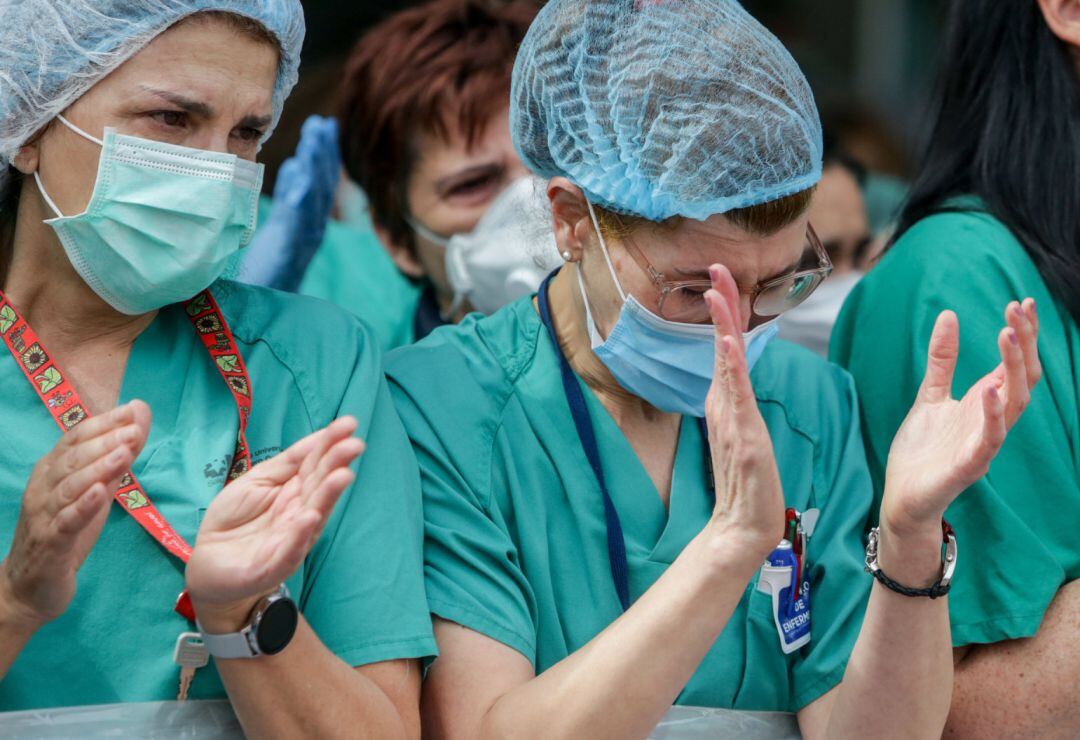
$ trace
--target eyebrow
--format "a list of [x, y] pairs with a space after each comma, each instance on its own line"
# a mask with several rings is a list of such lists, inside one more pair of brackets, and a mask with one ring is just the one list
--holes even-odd
[[[214, 108], [208, 104], [173, 92], [158, 89], [143, 85], [139, 85], [140, 89], [164, 100], [184, 111], [205, 118], [213, 118], [216, 114]], [[265, 128], [270, 124], [272, 117], [268, 115], [264, 116], [258, 116], [249, 114], [239, 122], [239, 126], [254, 128]]]

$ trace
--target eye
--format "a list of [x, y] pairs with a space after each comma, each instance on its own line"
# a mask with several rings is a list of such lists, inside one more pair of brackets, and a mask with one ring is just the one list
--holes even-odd
[[253, 143], [258, 141], [264, 135], [264, 131], [251, 127], [244, 127], [236, 130], [235, 135], [244, 142], [249, 142]]
[[494, 186], [496, 179], [495, 175], [484, 175], [471, 178], [452, 186], [447, 193], [447, 197], [466, 197], [480, 193], [485, 192]]
[[187, 122], [187, 113], [182, 111], [168, 110], [150, 112], [150, 117], [163, 126], [167, 128], [181, 128], [185, 126]]

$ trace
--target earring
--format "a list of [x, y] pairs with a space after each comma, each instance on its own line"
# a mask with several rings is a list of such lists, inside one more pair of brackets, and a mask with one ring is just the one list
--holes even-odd
[[566, 250], [561, 253], [561, 257], [567, 262], [570, 262], [572, 259], [572, 253], [568, 250]]

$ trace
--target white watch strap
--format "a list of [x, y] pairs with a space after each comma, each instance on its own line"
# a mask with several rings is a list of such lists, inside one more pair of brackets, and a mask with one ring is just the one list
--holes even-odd
[[216, 635], [207, 633], [197, 621], [196, 626], [202, 634], [203, 641], [209, 653], [215, 658], [226, 659], [254, 658], [260, 654], [250, 638], [251, 630], [250, 625], [238, 632]]

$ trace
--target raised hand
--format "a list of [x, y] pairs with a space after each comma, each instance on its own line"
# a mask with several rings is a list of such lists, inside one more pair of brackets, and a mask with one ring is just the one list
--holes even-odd
[[240, 627], [254, 603], [273, 590], [296, 571], [320, 535], [338, 499], [356, 477], [349, 467], [365, 449], [362, 441], [353, 437], [358, 422], [351, 417], [344, 417], [305, 438], [273, 458], [258, 465], [242, 477], [230, 483], [217, 496], [205, 514], [186, 572], [187, 586], [200, 622], [210, 631], [232, 631]]
[[311, 116], [303, 124], [300, 142], [294, 155], [284, 162], [278, 172], [273, 195], [273, 204], [265, 223], [261, 223], [252, 241], [245, 250], [240, 275], [245, 282], [290, 291], [297, 291], [308, 267], [323, 239], [333, 206], [335, 193], [341, 174], [337, 119]]
[[716, 500], [711, 524], [747, 548], [754, 556], [755, 564], [776, 546], [783, 534], [784, 504], [781, 484], [769, 433], [758, 408], [750, 381], [739, 320], [739, 296], [735, 282], [727, 268], [720, 264], [709, 268], [713, 287], [704, 295], [715, 327], [716, 342], [713, 379], [706, 401], [706, 415], [715, 481]]
[[22, 504], [11, 547], [0, 566], [0, 595], [8, 612], [15, 615], [33, 630], [65, 613], [76, 592], [76, 575], [99, 537], [120, 479], [133, 463], [145, 444], [150, 428], [150, 409], [140, 401], [132, 401], [105, 414], [89, 418], [61, 437], [53, 449], [35, 465], [22, 498]]
[[959, 326], [955, 314], [946, 310], [938, 317], [930, 341], [926, 373], [913, 406], [896, 435], [889, 452], [881, 518], [897, 530], [914, 530], [929, 524], [936, 527], [946, 508], [962, 491], [984, 476], [1011, 428], [1029, 403], [1031, 390], [1041, 378], [1042, 371], [1037, 348], [1038, 320], [1034, 301], [1028, 297], [1022, 304], [1013, 301], [1005, 310], [1006, 325], [997, 337], [1002, 363], [974, 384], [959, 401], [952, 398], [951, 388], [959, 350]]

